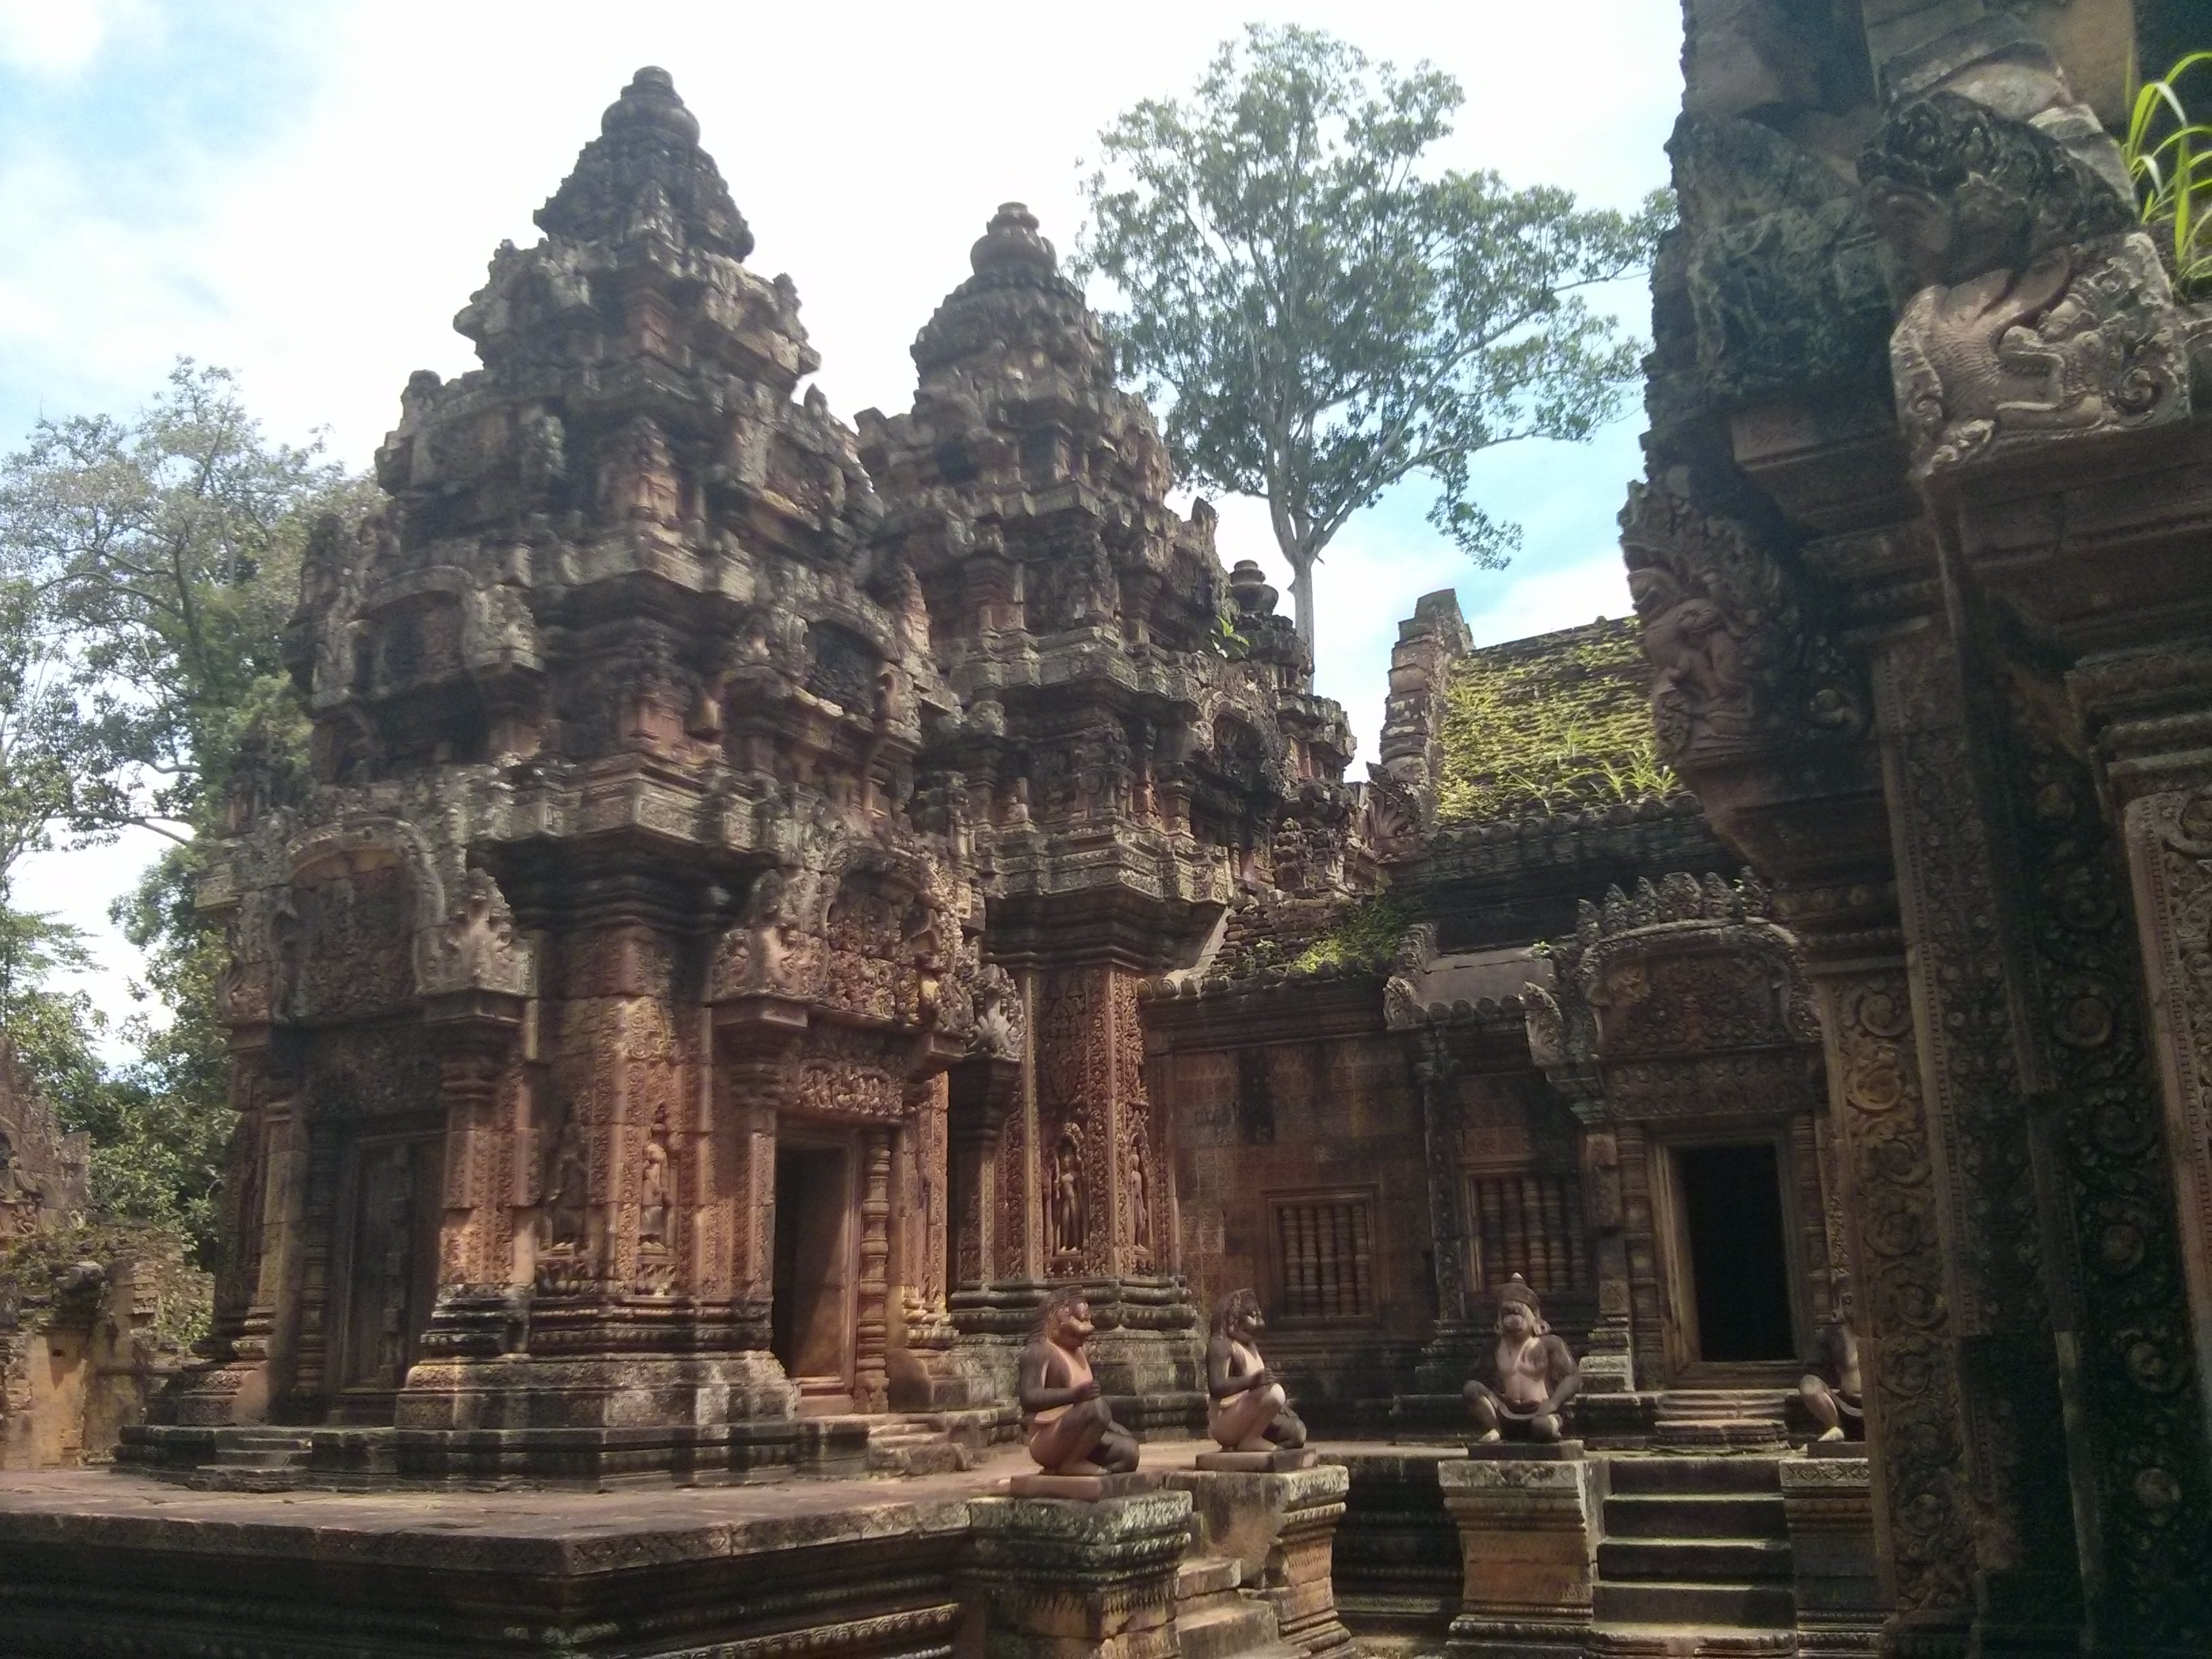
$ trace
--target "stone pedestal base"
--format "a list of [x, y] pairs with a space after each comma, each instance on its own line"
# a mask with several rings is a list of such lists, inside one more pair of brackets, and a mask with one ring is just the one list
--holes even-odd
[[1272, 1604], [1280, 1639], [1304, 1656], [1349, 1655], [1351, 1637], [1337, 1612], [1333, 1584], [1333, 1546], [1336, 1528], [1345, 1511], [1350, 1478], [1342, 1466], [1314, 1464], [1283, 1470], [1224, 1468], [1208, 1465], [1208, 1458], [1312, 1457], [1310, 1453], [1243, 1454], [1201, 1454], [1196, 1470], [1171, 1472], [1166, 1478], [1170, 1486], [1189, 1492], [1204, 1551], [1237, 1560], [1243, 1589]]
[[[635, 1355], [569, 1360], [524, 1356], [430, 1361], [416, 1364], [396, 1402], [399, 1468], [410, 1476], [482, 1479], [504, 1476], [587, 1480], [633, 1473], [742, 1474], [756, 1464], [790, 1464], [798, 1455], [797, 1395], [775, 1358], [764, 1351], [692, 1357]], [[865, 1432], [852, 1449], [856, 1460], [865, 1454]]]
[[1313, 1467], [1319, 1462], [1318, 1455], [1310, 1449], [1261, 1451], [1217, 1450], [1198, 1454], [1194, 1462], [1197, 1469], [1226, 1473], [1285, 1473]]
[[181, 1373], [155, 1407], [160, 1416], [180, 1425], [199, 1427], [262, 1423], [267, 1419], [270, 1395], [269, 1365], [265, 1360], [240, 1358], [214, 1365], [197, 1365]]
[[1178, 1652], [1174, 1622], [1176, 1568], [1189, 1537], [1191, 1498], [1184, 1491], [1162, 1490], [1090, 1501], [1012, 1497], [977, 1499], [968, 1505], [974, 1553], [966, 1587], [971, 1617], [980, 1617], [988, 1659], [1170, 1659]]
[[1580, 1439], [1570, 1438], [1550, 1442], [1502, 1438], [1497, 1441], [1472, 1442], [1466, 1449], [1468, 1459], [1480, 1462], [1577, 1462], [1584, 1459], [1585, 1443]]
[[1826, 1442], [1811, 1457], [1783, 1459], [1778, 1469], [1791, 1547], [1799, 1653], [1808, 1659], [1827, 1655], [1873, 1655], [1880, 1650], [1880, 1632], [1885, 1614], [1872, 1523], [1870, 1468], [1863, 1443]]
[[1553, 1444], [1532, 1455], [1507, 1442], [1477, 1458], [1446, 1461], [1438, 1466], [1438, 1482], [1458, 1531], [1462, 1560], [1462, 1606], [1450, 1627], [1447, 1651], [1452, 1659], [1582, 1659], [1592, 1620], [1598, 1504], [1596, 1466]]
[[1126, 1474], [1088, 1475], [1053, 1474], [1041, 1471], [1011, 1477], [1007, 1483], [1007, 1495], [1018, 1498], [1053, 1498], [1082, 1502], [1096, 1502], [1133, 1496], [1159, 1490], [1163, 1483], [1162, 1476], [1155, 1472], [1139, 1470]]

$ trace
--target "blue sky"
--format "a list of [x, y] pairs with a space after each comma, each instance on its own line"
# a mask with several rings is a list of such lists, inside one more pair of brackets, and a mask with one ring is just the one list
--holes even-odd
[[[1468, 100], [1442, 158], [1627, 208], [1667, 179], [1662, 145], [1680, 102], [1678, 9], [1669, 0], [1455, 0], [1451, 4], [1126, 3], [1109, 9], [1020, 4], [607, 4], [217, 0], [0, 0], [0, 445], [16, 447], [38, 416], [130, 408], [150, 392], [179, 353], [234, 368], [271, 434], [297, 442], [319, 429], [340, 459], [365, 465], [411, 368], [463, 369], [470, 353], [450, 325], [501, 239], [534, 240], [529, 216], [561, 179], [605, 106], [641, 63], [669, 68], [759, 240], [752, 264], [794, 276], [834, 410], [905, 407], [913, 388], [907, 345], [940, 297], [966, 272], [965, 250], [1000, 200], [1026, 199], [1065, 248], [1079, 222], [1078, 165], [1101, 126], [1136, 98], [1185, 91], [1216, 43], [1249, 20], [1313, 24], [1401, 64], [1425, 57], [1461, 80]], [[1427, 526], [1419, 486], [1397, 491], [1342, 532], [1320, 568], [1321, 690], [1342, 700], [1371, 759], [1390, 641], [1420, 593], [1455, 586], [1480, 639], [1506, 639], [1626, 610], [1613, 520], [1638, 463], [1638, 411], [1584, 446], [1510, 445], [1475, 464], [1486, 507], [1525, 526], [1523, 550], [1506, 572], [1479, 572]], [[94, 995], [120, 1014], [133, 960], [103, 915], [150, 849], [130, 844], [41, 856], [25, 874], [33, 899], [101, 933]], [[1254, 556], [1287, 582], [1256, 504], [1222, 501], [1224, 557]], [[1607, 296], [1639, 335], [1647, 321], [1639, 287]]]

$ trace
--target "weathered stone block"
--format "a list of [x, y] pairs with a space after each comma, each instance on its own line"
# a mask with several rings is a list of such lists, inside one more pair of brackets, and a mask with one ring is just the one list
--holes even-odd
[[1311, 1468], [1318, 1462], [1318, 1455], [1310, 1449], [1303, 1449], [1252, 1452], [1224, 1450], [1199, 1453], [1194, 1460], [1197, 1469], [1228, 1473], [1281, 1473]]
[[983, 1624], [985, 1652], [992, 1659], [1164, 1659], [1178, 1651], [1173, 1624], [1176, 1567], [1189, 1540], [1192, 1504], [1187, 1492], [1165, 1490], [1085, 1502], [1046, 1497], [978, 1499], [969, 1506], [975, 1547], [969, 1595]]
[[1449, 1460], [1437, 1466], [1439, 1484], [1458, 1529], [1463, 1566], [1462, 1600], [1446, 1650], [1455, 1659], [1520, 1659], [1520, 1656], [1581, 1656], [1591, 1623], [1596, 1543], [1597, 1466], [1585, 1460], [1501, 1456], [1492, 1459]]
[[[1204, 1549], [1238, 1560], [1243, 1585], [1273, 1605], [1280, 1638], [1307, 1656], [1346, 1652], [1352, 1638], [1337, 1611], [1332, 1577], [1335, 1528], [1345, 1513], [1350, 1475], [1338, 1464], [1272, 1471], [1204, 1468], [1168, 1474], [1170, 1487], [1189, 1492]], [[1225, 1456], [1267, 1456], [1263, 1454], [1222, 1454]]]
[[1871, 1466], [1860, 1446], [1855, 1457], [1821, 1449], [1823, 1455], [1782, 1460], [1779, 1470], [1791, 1547], [1800, 1652], [1805, 1654], [1870, 1654], [1877, 1650], [1879, 1630], [1887, 1609], [1881, 1583], [1872, 1524]]

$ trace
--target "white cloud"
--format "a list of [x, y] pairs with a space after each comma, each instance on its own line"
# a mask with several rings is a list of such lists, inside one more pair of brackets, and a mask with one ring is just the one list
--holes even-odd
[[82, 69], [94, 57], [106, 36], [112, 7], [96, 0], [0, 0], [0, 63], [32, 74], [62, 76]]

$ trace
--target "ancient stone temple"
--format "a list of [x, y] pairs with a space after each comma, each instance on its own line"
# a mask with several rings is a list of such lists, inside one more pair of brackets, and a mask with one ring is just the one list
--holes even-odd
[[396, 1426], [396, 1468], [418, 1474], [730, 1468], [818, 1458], [826, 1420], [896, 1407], [994, 1407], [1008, 1398], [1013, 1340], [1052, 1281], [1091, 1285], [1113, 1383], [1167, 1422], [1194, 1410], [1191, 1302], [1176, 1277], [1164, 1124], [1146, 1085], [1138, 985], [1193, 957], [1237, 884], [1263, 881], [1285, 802], [1334, 815], [1350, 738], [1279, 623], [1228, 652], [1211, 514], [1170, 512], [1164, 447], [1032, 216], [1007, 206], [974, 248], [973, 271], [918, 337], [914, 410], [848, 430], [797, 383], [814, 368], [792, 282], [748, 270], [751, 236], [664, 73], [631, 84], [543, 210], [537, 246], [504, 246], [458, 322], [483, 366], [448, 385], [416, 374], [376, 465], [386, 501], [356, 535], [329, 526], [311, 550], [289, 649], [315, 725], [313, 787], [242, 828], [211, 903], [231, 927], [237, 965], [225, 988], [247, 1127], [231, 1188], [235, 1236], [211, 1367], [177, 1404], [180, 1425], [269, 1422]]
[[1662, 752], [1767, 884], [1816, 998], [1865, 1363], [1875, 1524], [1900, 1651], [2185, 1653], [2212, 1644], [2212, 1462], [2206, 1439], [2212, 1292], [2201, 983], [2204, 626], [2194, 560], [2204, 546], [2208, 319], [2176, 293], [2108, 135], [2125, 126], [2136, 12], [2149, 46], [2203, 17], [2187, 6], [1869, 5], [1858, 9], [1692, 4], [1684, 117], [1671, 145], [1683, 222], [1655, 272], [1649, 479], [1624, 514], [1624, 545], [1658, 678], [1653, 704]]
[[[2092, 1654], [2173, 1659], [2212, 1650], [2212, 1151], [2204, 1091], [2212, 801], [2203, 582], [2212, 326], [2137, 223], [2118, 149], [2136, 41], [2171, 43], [2179, 6], [1690, 1], [1674, 169], [1682, 218], [1655, 265], [1646, 471], [1620, 517], [1633, 616], [1478, 647], [1449, 592], [1419, 598], [1399, 631], [1376, 763], [1346, 782], [1354, 744], [1256, 563], [1223, 564], [1206, 505], [1174, 511], [1166, 449], [1034, 216], [1002, 205], [916, 342], [911, 407], [842, 424], [815, 392], [794, 282], [749, 269], [751, 237], [665, 73], [644, 70], [459, 319], [482, 367], [409, 382], [368, 521], [318, 531], [289, 641], [314, 731], [312, 786], [248, 793], [205, 903], [229, 928], [237, 1136], [214, 1335], [103, 1484], [0, 1485], [0, 1589], [28, 1651], [925, 1654], [1317, 1656], [1362, 1643], [1465, 1658]], [[1194, 1440], [1251, 1413], [1296, 1434]]]

